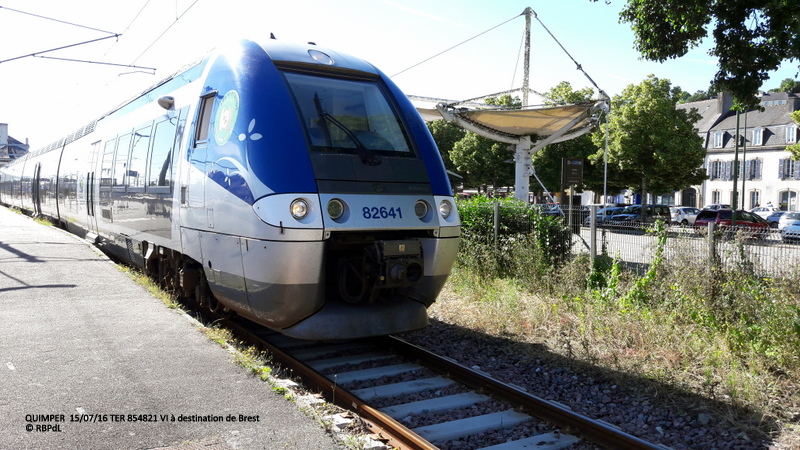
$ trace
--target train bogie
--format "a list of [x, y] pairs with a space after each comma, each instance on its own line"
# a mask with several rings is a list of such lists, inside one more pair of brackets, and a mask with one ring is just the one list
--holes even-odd
[[141, 267], [181, 295], [194, 298], [214, 310], [234, 312], [286, 334], [305, 339], [339, 339], [396, 333], [426, 326], [427, 308], [435, 299], [449, 275], [458, 248], [460, 223], [441, 158], [425, 125], [408, 100], [384, 74], [362, 60], [317, 47], [243, 41], [226, 51], [214, 53], [42, 153], [30, 155], [0, 172], [0, 201], [58, 219], [72, 231], [91, 238], [118, 257]]

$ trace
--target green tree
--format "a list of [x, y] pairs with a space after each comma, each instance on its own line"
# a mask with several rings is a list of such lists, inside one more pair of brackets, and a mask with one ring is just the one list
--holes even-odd
[[455, 144], [450, 156], [456, 167], [458, 172], [465, 174], [465, 186], [478, 187], [490, 185], [495, 187], [510, 186], [514, 184], [514, 166], [506, 161], [513, 159], [513, 151], [508, 144], [502, 143], [483, 137], [471, 132], [467, 132], [464, 138]]
[[450, 154], [456, 143], [465, 137], [466, 131], [457, 125], [446, 121], [444, 119], [425, 123], [432, 135], [442, 157], [444, 163], [447, 170], [457, 172], [456, 166], [450, 158]]
[[[800, 143], [796, 143], [786, 147], [786, 150], [792, 154], [792, 159], [796, 160], [800, 160]], [[796, 123], [800, 124], [800, 109], [791, 113], [791, 117]]]
[[[603, 173], [602, 160], [600, 166], [589, 164], [589, 157], [597, 152], [598, 148], [592, 141], [591, 136], [587, 134], [570, 140], [546, 146], [532, 156], [532, 164], [536, 175], [547, 190], [556, 191], [561, 189], [561, 170], [562, 158], [579, 159], [584, 159], [583, 184], [575, 187], [579, 191], [589, 189], [599, 192], [603, 192]], [[569, 82], [563, 81], [543, 94], [550, 99], [546, 104], [569, 104], [590, 101], [594, 94], [593, 89], [589, 88], [574, 90]], [[538, 182], [532, 179], [531, 190], [535, 192], [539, 190]]]
[[[483, 137], [471, 132], [465, 132], [464, 137], [454, 144], [449, 156], [458, 173], [465, 176], [464, 186], [478, 187], [486, 185], [491, 185], [495, 187], [510, 186], [514, 184], [514, 165], [506, 161], [513, 159], [513, 151], [508, 144], [502, 143]], [[509, 109], [518, 109], [522, 106], [520, 99], [505, 95], [499, 98], [486, 98], [486, 104], [501, 106]]]
[[675, 0], [667, 2], [662, 0], [628, 0], [620, 15], [620, 21], [630, 23], [635, 35], [635, 47], [646, 59], [660, 62], [685, 55], [692, 48], [697, 47], [708, 34], [708, 28], [713, 27], [714, 46], [709, 53], [718, 58], [718, 70], [713, 80], [713, 85], [718, 92], [728, 91], [742, 107], [753, 108], [759, 105], [757, 93], [770, 72], [778, 68], [783, 61], [795, 61], [800, 59], [800, 2], [792, 0]]
[[[708, 90], [698, 90], [693, 94], [683, 91], [682, 90], [678, 93], [678, 103], [687, 103], [708, 100], [716, 97], [717, 94], [712, 85]], [[679, 89], [681, 88], [677, 87], [673, 89]]]
[[[651, 75], [638, 85], [629, 85], [613, 99], [608, 123], [609, 143], [608, 155], [609, 163], [628, 176], [635, 175], [636, 179], [628, 179], [629, 187], [640, 185], [644, 204], [647, 192], [664, 193], [679, 190], [698, 183], [705, 179], [705, 172], [701, 167], [706, 153], [694, 125], [701, 117], [695, 109], [687, 110], [676, 108], [680, 89], [673, 89], [669, 80], [657, 78]], [[601, 147], [605, 137], [602, 131], [592, 135], [596, 144]]]
[[800, 81], [795, 80], [790, 78], [786, 78], [780, 83], [780, 87], [771, 89], [767, 92], [776, 93], [788, 92], [791, 93], [796, 93], [800, 92]]

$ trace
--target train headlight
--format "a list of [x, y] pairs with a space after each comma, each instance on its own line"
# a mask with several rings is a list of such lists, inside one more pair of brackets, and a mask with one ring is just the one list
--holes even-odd
[[418, 200], [416, 203], [414, 208], [416, 216], [420, 219], [424, 219], [427, 215], [430, 208], [427, 202], [423, 200]]
[[446, 219], [449, 217], [452, 212], [453, 206], [451, 202], [447, 200], [442, 200], [440, 204], [439, 205], [439, 212], [442, 217]]
[[345, 212], [345, 206], [342, 200], [335, 198], [329, 201], [327, 205], [327, 212], [331, 219], [336, 220], [342, 217]]
[[305, 199], [299, 198], [293, 201], [290, 206], [290, 210], [291, 214], [295, 219], [300, 220], [304, 218], [308, 215], [309, 209], [308, 203]]

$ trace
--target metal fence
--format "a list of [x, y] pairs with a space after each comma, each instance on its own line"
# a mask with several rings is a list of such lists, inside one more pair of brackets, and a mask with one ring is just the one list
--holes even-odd
[[[699, 228], [670, 224], [667, 229], [663, 257], [668, 263], [677, 264], [692, 262], [706, 264], [717, 264], [722, 268], [730, 271], [745, 270], [762, 277], [790, 277], [800, 273], [800, 245], [783, 243], [778, 229], [756, 230], [738, 227], [719, 230], [712, 226]], [[591, 256], [606, 255], [617, 259], [636, 271], [644, 271], [653, 262], [658, 240], [650, 224], [631, 223], [621, 224], [605, 223], [597, 224], [589, 219], [594, 213], [592, 208], [576, 207], [571, 210], [562, 207], [562, 213], [555, 213], [572, 231], [571, 254], [587, 253]], [[496, 231], [504, 227], [500, 205], [494, 205], [494, 226]], [[517, 223], [513, 231], [523, 233], [530, 231]], [[554, 215], [553, 211], [546, 209], [545, 214]]]

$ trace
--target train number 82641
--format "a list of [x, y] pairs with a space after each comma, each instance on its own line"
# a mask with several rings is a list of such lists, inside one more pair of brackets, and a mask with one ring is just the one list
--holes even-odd
[[362, 214], [364, 219], [386, 219], [390, 218], [395, 219], [402, 219], [403, 215], [400, 207], [388, 207], [366, 207], [366, 206], [362, 208]]

